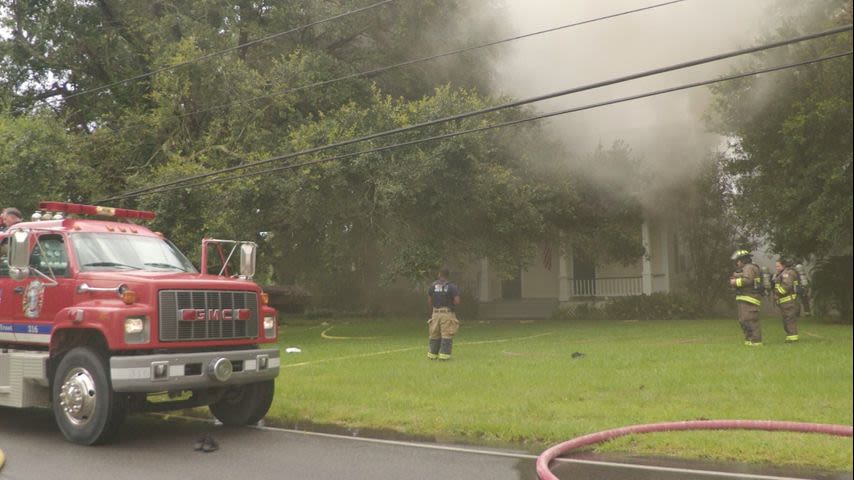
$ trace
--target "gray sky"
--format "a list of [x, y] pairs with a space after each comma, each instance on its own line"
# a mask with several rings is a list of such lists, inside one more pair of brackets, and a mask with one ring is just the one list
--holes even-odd
[[[753, 45], [767, 26], [763, 21], [770, 0], [689, 0], [685, 2], [514, 42], [507, 47], [497, 63], [493, 81], [499, 91], [518, 97], [526, 97], [612, 78]], [[715, 147], [722, 139], [707, 134], [701, 116], [708, 105], [709, 95], [706, 87], [568, 115], [549, 122], [549, 129], [576, 153], [588, 152], [600, 143], [607, 146], [617, 139], [624, 139], [649, 162], [673, 162], [664, 158], [678, 156], [687, 149], [701, 151]], [[514, 35], [660, 3], [665, 0], [504, 0]], [[735, 63], [728, 61], [666, 74], [537, 104], [537, 110], [545, 111], [585, 104], [693, 81], [708, 79], [730, 71]]]

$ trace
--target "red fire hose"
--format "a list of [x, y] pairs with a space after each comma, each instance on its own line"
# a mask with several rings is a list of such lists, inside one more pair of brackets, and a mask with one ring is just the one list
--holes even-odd
[[551, 447], [543, 452], [538, 458], [536, 464], [537, 473], [541, 480], [560, 480], [549, 470], [549, 463], [557, 457], [567, 453], [572, 450], [631, 434], [674, 431], [691, 430], [750, 430], [783, 431], [805, 433], [817, 433], [840, 436], [852, 436], [852, 426], [793, 422], [770, 421], [732, 420], [699, 420], [695, 421], [667, 422], [629, 426], [590, 434], [575, 438]]

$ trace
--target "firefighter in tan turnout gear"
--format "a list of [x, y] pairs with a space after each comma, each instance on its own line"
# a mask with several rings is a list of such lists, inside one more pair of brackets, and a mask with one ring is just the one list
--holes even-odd
[[429, 330], [429, 343], [427, 357], [432, 360], [450, 360], [452, 347], [453, 337], [459, 328], [459, 322], [455, 313], [455, 308], [460, 302], [460, 293], [457, 286], [448, 281], [449, 269], [443, 266], [439, 271], [438, 279], [429, 286], [428, 293], [428, 302], [432, 309], [432, 317], [428, 320]]
[[798, 295], [800, 287], [800, 277], [798, 273], [785, 258], [780, 257], [775, 264], [775, 274], [772, 280], [772, 293], [776, 303], [782, 315], [783, 325], [786, 335], [785, 341], [788, 343], [796, 342], [799, 340], [797, 324], [797, 319], [800, 313], [800, 303], [798, 299]]
[[748, 250], [737, 250], [732, 257], [735, 262], [736, 269], [729, 281], [730, 285], [735, 291], [735, 296], [738, 312], [738, 320], [744, 333], [745, 345], [752, 346], [762, 346], [762, 339], [760, 317], [761, 297], [763, 293], [762, 276], [760, 268], [752, 262], [752, 256]]

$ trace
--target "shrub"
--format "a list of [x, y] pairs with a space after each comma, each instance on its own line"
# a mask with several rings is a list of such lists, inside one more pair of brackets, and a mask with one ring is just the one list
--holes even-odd
[[263, 291], [267, 293], [269, 297], [269, 304], [282, 313], [300, 313], [304, 312], [311, 299], [311, 294], [303, 288], [297, 285], [269, 285], [263, 287]]
[[569, 320], [584, 319], [588, 320], [593, 319], [605, 319], [605, 314], [604, 309], [602, 304], [598, 305], [594, 303], [580, 303], [577, 304], [561, 307], [552, 314], [552, 319], [559, 320]]
[[685, 295], [666, 293], [655, 293], [648, 295], [615, 298], [605, 304], [605, 312], [608, 317], [622, 320], [633, 319], [643, 320], [658, 319], [676, 319], [697, 318], [703, 315], [699, 303], [695, 298]]
[[700, 301], [692, 296], [669, 293], [655, 293], [648, 295], [617, 297], [610, 298], [600, 305], [584, 303], [560, 309], [552, 316], [556, 319], [603, 319], [626, 320], [677, 319], [699, 318], [706, 314]]
[[817, 313], [827, 313], [834, 312], [844, 319], [850, 320], [852, 312], [852, 255], [847, 255], [829, 257], [819, 262], [812, 271], [811, 295], [814, 300]]

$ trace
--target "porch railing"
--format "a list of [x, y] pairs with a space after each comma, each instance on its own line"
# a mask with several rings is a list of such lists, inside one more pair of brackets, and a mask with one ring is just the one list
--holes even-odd
[[570, 279], [572, 287], [572, 296], [587, 297], [603, 297], [626, 296], [640, 295], [643, 293], [642, 276], [629, 276], [627, 277], [601, 277], [593, 279]]

